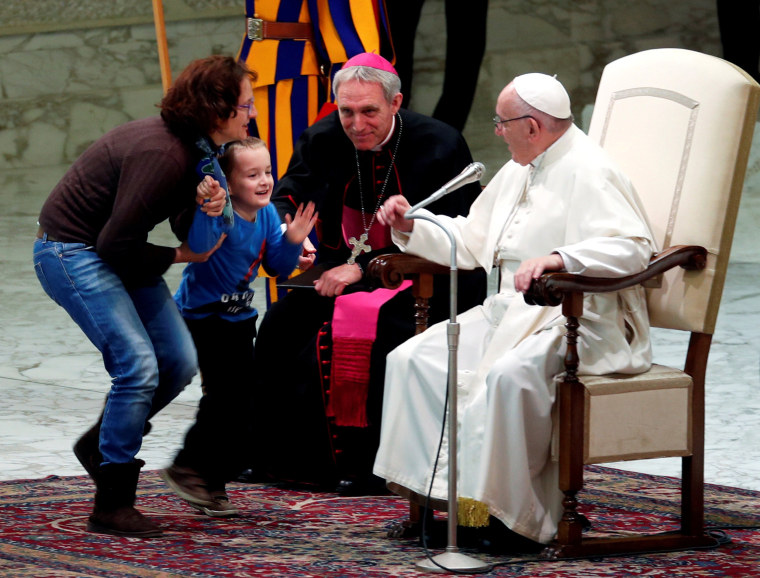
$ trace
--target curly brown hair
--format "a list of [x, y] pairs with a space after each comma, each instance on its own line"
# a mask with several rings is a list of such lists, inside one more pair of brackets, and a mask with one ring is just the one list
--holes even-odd
[[255, 82], [257, 76], [255, 72], [247, 68], [244, 62], [240, 62], [229, 56], [215, 55], [193, 61], [181, 72], [160, 103], [161, 116], [173, 132], [183, 138], [192, 139], [202, 135], [207, 136], [224, 121], [236, 112], [241, 92], [241, 83], [246, 77]]

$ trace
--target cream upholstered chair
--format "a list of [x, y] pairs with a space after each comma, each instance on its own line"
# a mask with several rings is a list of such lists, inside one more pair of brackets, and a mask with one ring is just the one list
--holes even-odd
[[[588, 134], [604, 147], [631, 178], [648, 213], [661, 253], [653, 259], [647, 272], [627, 279], [597, 281], [563, 273], [544, 275], [525, 298], [552, 304], [561, 304], [568, 323], [566, 373], [558, 392], [557, 422], [560, 486], [564, 493], [564, 512], [556, 541], [544, 555], [558, 557], [692, 547], [712, 542], [704, 534], [703, 476], [705, 371], [722, 293], [737, 214], [760, 97], [760, 87], [743, 71], [719, 58], [680, 49], [653, 49], [622, 58], [604, 68]], [[682, 457], [681, 529], [675, 533], [617, 538], [583, 538], [576, 494], [583, 486], [583, 465], [668, 456]], [[646, 288], [651, 326], [689, 332], [690, 338], [683, 369], [654, 364], [649, 372], [634, 376], [576, 376], [578, 360], [575, 339], [584, 293], [614, 290], [642, 282]]]
[[[654, 257], [647, 271], [628, 279], [591, 279], [565, 273], [545, 274], [525, 297], [535, 304], [561, 305], [567, 321], [566, 375], [559, 388], [555, 425], [564, 513], [555, 542], [543, 552], [549, 558], [692, 547], [713, 542], [704, 533], [703, 473], [705, 372], [726, 273], [733, 233], [760, 96], [760, 88], [747, 74], [724, 60], [699, 53], [678, 49], [655, 49], [624, 57], [608, 65], [602, 75], [589, 133], [605, 148], [632, 179], [648, 213], [661, 253]], [[584, 520], [578, 511], [577, 493], [583, 488], [583, 465], [672, 456], [682, 457], [682, 498], [681, 527], [678, 532], [649, 536], [595, 538], [583, 537]], [[615, 291], [638, 283], [646, 285], [651, 326], [689, 332], [689, 346], [682, 369], [654, 365], [649, 372], [635, 376], [577, 376], [576, 332], [585, 292]], [[417, 257], [394, 255], [371, 264], [369, 271], [391, 287], [406, 277], [414, 279], [423, 330], [425, 302], [435, 268]]]

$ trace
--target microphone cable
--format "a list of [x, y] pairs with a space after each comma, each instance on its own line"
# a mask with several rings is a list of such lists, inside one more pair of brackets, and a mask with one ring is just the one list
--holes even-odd
[[[425, 502], [423, 506], [421, 528], [421, 539], [425, 556], [431, 563], [445, 571], [455, 574], [469, 575], [490, 572], [495, 566], [490, 564], [488, 570], [466, 570], [449, 568], [434, 560], [427, 543], [427, 534], [426, 529], [428, 517], [428, 512], [430, 509], [430, 501], [432, 497], [432, 491], [444, 438], [446, 430], [448, 412], [449, 390], [449, 383], [447, 378], [441, 431], [432, 471], [430, 484], [425, 498]], [[448, 546], [448, 532], [447, 534], [447, 548]], [[451, 451], [451, 445], [449, 445], [449, 451]], [[431, 521], [434, 515], [430, 515]]]

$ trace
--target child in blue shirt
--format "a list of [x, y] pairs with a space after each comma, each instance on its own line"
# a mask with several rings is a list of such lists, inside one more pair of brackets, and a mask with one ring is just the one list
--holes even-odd
[[[284, 226], [274, 207], [269, 203], [273, 187], [270, 156], [263, 141], [250, 137], [227, 145], [219, 163], [226, 176], [235, 219], [231, 225], [226, 224], [221, 210], [208, 210], [212, 204], [198, 206], [188, 237], [188, 245], [193, 252], [210, 254], [206, 261], [187, 264], [174, 298], [191, 332], [197, 351], [203, 391], [195, 422], [187, 432], [183, 446], [169, 468], [161, 471], [161, 476], [181, 498], [209, 516], [232, 516], [238, 512], [229, 500], [224, 486], [247, 465], [248, 454], [240, 450], [252, 443], [250, 421], [255, 418], [250, 375], [254, 372], [254, 342], [258, 312], [253, 303], [253, 290], [250, 286], [262, 264], [270, 274], [288, 274], [294, 270], [302, 251], [302, 243], [312, 229], [317, 217], [313, 203], [300, 208], [292, 220], [288, 217]], [[219, 198], [221, 184], [207, 175], [197, 188], [199, 199]]]

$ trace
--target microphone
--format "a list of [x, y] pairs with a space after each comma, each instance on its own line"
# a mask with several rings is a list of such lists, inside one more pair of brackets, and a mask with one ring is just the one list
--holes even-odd
[[431, 199], [435, 200], [466, 185], [479, 180], [485, 172], [485, 168], [483, 164], [479, 162], [473, 162], [463, 169], [461, 173], [452, 179], [431, 195]]
[[414, 210], [421, 208], [462, 187], [478, 180], [482, 177], [485, 171], [485, 166], [479, 162], [473, 162], [463, 169], [461, 173], [442, 186], [429, 197], [413, 207], [407, 213], [408, 216]]

